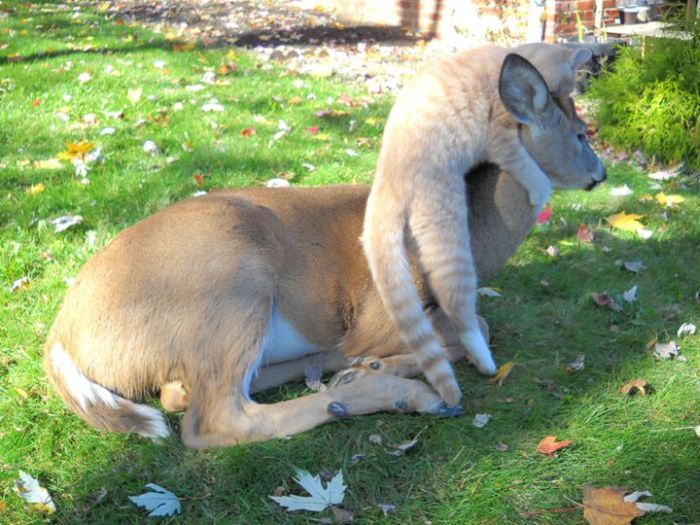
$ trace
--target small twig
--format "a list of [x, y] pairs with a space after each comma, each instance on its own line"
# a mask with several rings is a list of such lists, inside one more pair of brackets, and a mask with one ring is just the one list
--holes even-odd
[[211, 493], [210, 492], [200, 496], [185, 496], [180, 497], [178, 498], [182, 501], [196, 501], [205, 500], [211, 497]]

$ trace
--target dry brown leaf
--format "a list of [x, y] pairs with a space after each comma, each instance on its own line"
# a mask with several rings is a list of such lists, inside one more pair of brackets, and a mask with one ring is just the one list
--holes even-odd
[[571, 440], [567, 440], [559, 442], [556, 441], [556, 436], [550, 434], [541, 440], [536, 450], [541, 453], [552, 457], [555, 452], [573, 443]]
[[635, 503], [627, 502], [623, 500], [627, 490], [623, 488], [609, 487], [598, 489], [591, 486], [585, 486], [584, 491], [583, 503], [584, 509], [584, 517], [590, 525], [629, 525], [633, 519], [644, 515], [645, 513], [636, 507]]
[[605, 292], [599, 293], [594, 291], [591, 295], [591, 299], [599, 306], [608, 308], [614, 311], [618, 312], [622, 311], [622, 307], [611, 297]]
[[623, 385], [619, 388], [619, 392], [626, 395], [633, 395], [639, 393], [641, 396], [645, 396], [652, 391], [651, 387], [645, 379], [638, 378]]

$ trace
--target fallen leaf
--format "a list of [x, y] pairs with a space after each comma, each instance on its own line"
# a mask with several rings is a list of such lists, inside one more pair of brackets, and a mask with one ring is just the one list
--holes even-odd
[[627, 196], [632, 194], [633, 192], [631, 188], [630, 188], [625, 184], [622, 186], [618, 187], [614, 187], [610, 190], [610, 194], [613, 196]]
[[308, 471], [297, 469], [295, 480], [299, 485], [303, 487], [310, 496], [268, 496], [288, 511], [303, 510], [307, 510], [315, 512], [320, 512], [331, 506], [342, 504], [346, 487], [343, 481], [343, 474], [340, 470], [324, 487], [319, 476], [312, 476]]
[[330, 135], [325, 133], [318, 133], [314, 135], [314, 137], [315, 139], [321, 141], [330, 141], [331, 139]]
[[623, 264], [623, 268], [633, 273], [639, 273], [641, 270], [646, 268], [646, 266], [640, 261], [634, 261], [630, 262], [624, 262]]
[[578, 240], [585, 243], [589, 243], [593, 241], [594, 236], [592, 232], [587, 228], [585, 224], [581, 223], [578, 228], [576, 236]]
[[15, 292], [28, 289], [30, 285], [31, 281], [28, 277], [25, 276], [21, 278], [14, 281], [10, 289], [11, 292]]
[[679, 328], [677, 331], [677, 337], [682, 337], [688, 335], [694, 335], [696, 332], [696, 325], [691, 323], [683, 323]]
[[57, 510], [50, 495], [46, 489], [40, 486], [39, 481], [20, 469], [19, 474], [19, 479], [14, 480], [14, 490], [22, 499], [35, 509], [48, 514], [52, 514]]
[[95, 145], [87, 141], [83, 141], [76, 143], [68, 142], [65, 150], [57, 155], [57, 159], [67, 160], [82, 159], [87, 153], [93, 149], [94, 146]]
[[377, 506], [382, 512], [384, 516], [388, 515], [390, 513], [395, 511], [397, 507], [396, 505], [387, 503], [378, 503]]
[[609, 216], [605, 219], [612, 227], [626, 231], [637, 232], [637, 230], [644, 229], [644, 225], [637, 220], [643, 218], [643, 215], [633, 214], [627, 214], [623, 211], [619, 213]]
[[157, 145], [152, 140], [148, 140], [146, 141], [145, 141], [142, 148], [144, 152], [149, 153], [147, 154], [155, 155], [159, 153], [159, 149]]
[[133, 103], [137, 103], [141, 99], [142, 93], [143, 92], [142, 88], [129, 88], [127, 94], [127, 99]]
[[548, 435], [541, 440], [537, 447], [537, 451], [541, 453], [549, 456], [553, 456], [555, 452], [559, 450], [572, 444], [572, 440], [568, 440], [559, 442], [556, 441], [556, 436], [552, 435]]
[[619, 388], [619, 392], [626, 395], [633, 395], [638, 393], [642, 396], [645, 396], [649, 393], [651, 393], [651, 387], [645, 379], [639, 378], [626, 383]]
[[314, 125], [308, 128], [307, 127], [307, 132], [312, 135], [315, 135], [319, 133], [319, 127]]
[[636, 285], [631, 288], [623, 293], [623, 297], [626, 302], [631, 303], [636, 302], [637, 298], [636, 293], [637, 295], [638, 286]]
[[568, 373], [572, 373], [580, 371], [585, 368], [585, 355], [581, 354], [575, 358], [575, 360], [569, 363], [564, 366], [564, 371]]
[[608, 294], [604, 292], [599, 293], [594, 291], [590, 296], [591, 298], [598, 306], [605, 307], [617, 312], [621, 312], [623, 310], [621, 306], [612, 298]]
[[499, 367], [496, 373], [493, 377], [488, 380], [489, 384], [498, 384], [500, 387], [504, 381], [508, 376], [512, 370], [515, 363], [512, 361], [508, 361], [510, 362], [505, 363]]
[[556, 257], [560, 255], [560, 251], [559, 250], [556, 246], [551, 245], [550, 244], [545, 251], [545, 253], [551, 257]]
[[486, 426], [490, 420], [492, 416], [486, 413], [482, 413], [475, 415], [472, 421], [472, 425], [477, 428], [482, 428]]
[[75, 215], [68, 215], [59, 217], [50, 221], [54, 226], [54, 232], [57, 233], [61, 232], [75, 225], [80, 224], [83, 220], [81, 216]]
[[353, 454], [351, 457], [351, 465], [356, 465], [363, 460], [366, 456], [367, 455], [363, 454], [357, 453], [358, 454]]
[[644, 515], [644, 511], [641, 511], [633, 502], [625, 502], [623, 498], [627, 490], [623, 488], [607, 487], [599, 489], [589, 486], [583, 488], [584, 495], [583, 499], [584, 513], [584, 517], [590, 525], [629, 525], [633, 519]]
[[651, 497], [652, 493], [649, 491], [635, 491], [623, 497], [624, 502], [631, 502], [636, 504], [637, 508], [645, 512], [659, 512], [670, 513], [674, 510], [667, 506], [658, 504], [639, 502], [638, 500], [642, 497]]
[[202, 110], [205, 112], [223, 112], [224, 110], [224, 106], [219, 103], [215, 100], [212, 100], [202, 106]]
[[83, 72], [77, 77], [78, 81], [82, 84], [89, 82], [92, 78], [90, 73], [88, 72]]
[[170, 516], [181, 513], [182, 509], [179, 499], [176, 495], [164, 488], [154, 483], [148, 483], [144, 486], [154, 491], [142, 494], [138, 496], [130, 496], [129, 499], [136, 505], [150, 511], [148, 517]]
[[418, 441], [417, 437], [411, 440], [389, 445], [389, 446], [395, 450], [386, 452], [392, 456], [400, 457], [406, 452], [414, 448]]
[[34, 161], [33, 165], [35, 169], [54, 170], [59, 170], [64, 168], [64, 166], [58, 159], [54, 158], [52, 159]]
[[375, 126], [381, 123], [382, 121], [382, 119], [378, 117], [370, 117], [365, 120], [365, 123], [371, 126]]
[[678, 205], [684, 202], [686, 200], [682, 196], [678, 195], [667, 195], [662, 192], [655, 196], [656, 201], [663, 207], [673, 207]]
[[503, 452], [507, 451], [509, 447], [508, 446], [507, 444], [500, 442], [498, 443], [497, 443], [495, 447], [496, 451]]
[[252, 127], [248, 128], [246, 128], [241, 131], [240, 135], [244, 137], [248, 137], [252, 136], [256, 134], [256, 128]]
[[369, 442], [376, 445], [381, 445], [383, 441], [382, 437], [380, 435], [376, 434], [370, 434], [368, 438]]
[[302, 97], [299, 96], [295, 96], [288, 100], [288, 105], [301, 105], [303, 101]]
[[266, 187], [271, 188], [277, 188], [290, 187], [290, 185], [289, 181], [281, 178], [275, 178], [268, 180], [266, 183]]
[[543, 224], [547, 223], [550, 218], [552, 214], [552, 206], [548, 206], [545, 208], [537, 214], [536, 220], [536, 224]]
[[660, 358], [665, 359], [671, 359], [678, 356], [680, 348], [673, 340], [668, 343], [655, 343], [654, 355]]
[[44, 184], [40, 182], [31, 186], [25, 190], [25, 193], [31, 195], [36, 195], [42, 193], [45, 189], [46, 188]]
[[645, 193], [647, 194], [643, 194], [639, 199], [639, 203], [640, 202], [646, 203], [644, 202], [650, 202], [654, 200], [654, 196], [648, 193]]

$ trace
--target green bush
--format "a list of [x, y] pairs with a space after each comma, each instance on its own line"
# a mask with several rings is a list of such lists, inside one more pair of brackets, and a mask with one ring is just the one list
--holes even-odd
[[647, 38], [644, 55], [639, 47], [623, 48], [610, 69], [593, 82], [589, 94], [597, 102], [594, 116], [599, 124], [599, 137], [616, 146], [632, 150], [639, 148], [647, 154], [661, 161], [672, 161], [685, 160], [690, 168], [700, 170], [700, 61], [700, 23], [696, 22], [686, 39], [672, 38]]

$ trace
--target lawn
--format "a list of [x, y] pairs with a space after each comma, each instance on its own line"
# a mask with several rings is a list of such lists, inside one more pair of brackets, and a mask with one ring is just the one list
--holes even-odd
[[[489, 321], [498, 362], [516, 362], [502, 386], [493, 386], [466, 364], [456, 366], [465, 395], [465, 416], [452, 419], [387, 414], [344, 420], [288, 439], [210, 451], [187, 451], [176, 438], [159, 445], [135, 436], [99, 433], [68, 411], [47, 385], [41, 366], [42, 345], [69, 282], [83, 263], [121, 229], [176, 201], [213, 188], [261, 185], [276, 177], [304, 186], [369, 182], [391, 97], [367, 97], [362, 87], [331, 79], [295, 76], [233, 48], [201, 48], [129, 25], [98, 11], [69, 4], [0, 2], [0, 295], [2, 299], [0, 330], [0, 523], [144, 523], [150, 518], [128, 500], [153, 481], [180, 496], [184, 512], [161, 523], [305, 523], [331, 515], [288, 514], [267, 497], [277, 490], [300, 493], [293, 481], [294, 469], [343, 471], [347, 487], [345, 505], [358, 523], [449, 524], [582, 524], [582, 487], [616, 485], [653, 492], [652, 501], [673, 507], [674, 514], [639, 517], [643, 524], [691, 523], [700, 521], [700, 439], [690, 427], [700, 425], [700, 338], [675, 335], [682, 323], [698, 321], [700, 205], [698, 176], [683, 174], [657, 182], [635, 164], [609, 165], [609, 182], [593, 192], [560, 192], [554, 196], [550, 221], [536, 228], [505, 269], [489, 285], [503, 295], [481, 299], [481, 311]], [[39, 479], [53, 496], [58, 511], [49, 518], [26, 505], [11, 489], [20, 469]], [[611, 227], [605, 218], [622, 211], [640, 214], [651, 238]], [[537, 445], [546, 434], [573, 442], [551, 458], [537, 452]], [[418, 438], [416, 446], [399, 458], [368, 438], [375, 433], [387, 444]], [[618, 388], [640, 377], [654, 387], [649, 395], [624, 396]], [[660, 359], [654, 355], [655, 343], [678, 342], [682, 359]], [[623, 306], [622, 312], [598, 306], [591, 299], [592, 292], [607, 292]], [[303, 386], [291, 385], [263, 395], [266, 402], [305, 393]], [[642, 197], [663, 192], [686, 199], [672, 208]], [[82, 221], [58, 233], [52, 220], [65, 216], [80, 216]], [[475, 413], [492, 414], [484, 429], [471, 425]], [[585, 369], [572, 372], [566, 365], [584, 354]], [[620, 268], [624, 262], [642, 261], [638, 274]], [[593, 234], [592, 242], [576, 237], [581, 223]], [[613, 197], [610, 189], [627, 184], [631, 194]], [[637, 285], [637, 301], [627, 302], [622, 293]], [[396, 505], [385, 516], [378, 504]]]

